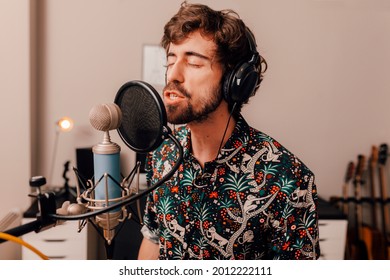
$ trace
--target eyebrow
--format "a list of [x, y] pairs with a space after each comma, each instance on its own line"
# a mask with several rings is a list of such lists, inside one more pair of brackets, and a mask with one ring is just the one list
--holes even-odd
[[[186, 53], [185, 51], [185, 56], [193, 56], [198, 57], [205, 60], [211, 61], [211, 57], [210, 59], [208, 56], [192, 51], [187, 51]], [[172, 52], [168, 52], [167, 57], [167, 58], [170, 57], [174, 57], [178, 56], [176, 54]]]

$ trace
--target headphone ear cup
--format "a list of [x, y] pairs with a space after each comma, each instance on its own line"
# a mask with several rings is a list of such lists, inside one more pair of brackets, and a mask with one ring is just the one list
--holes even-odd
[[229, 105], [231, 103], [230, 92], [230, 86], [232, 79], [234, 76], [234, 71], [230, 71], [227, 73], [225, 73], [222, 86], [223, 97]]
[[238, 103], [240, 104], [246, 101], [254, 92], [258, 83], [259, 77], [258, 72], [256, 68], [252, 63], [245, 62], [239, 64], [234, 70], [227, 75], [223, 86], [224, 98], [229, 104]]

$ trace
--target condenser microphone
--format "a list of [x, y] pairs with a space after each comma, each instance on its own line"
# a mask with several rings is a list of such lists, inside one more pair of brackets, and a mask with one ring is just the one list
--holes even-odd
[[[120, 146], [110, 140], [109, 131], [116, 129], [120, 126], [122, 115], [120, 108], [114, 103], [102, 104], [96, 105], [90, 110], [89, 119], [92, 126], [97, 130], [104, 132], [103, 140], [93, 147], [94, 179], [95, 188], [94, 191], [94, 207], [97, 209], [102, 209], [114, 204], [120, 200], [122, 196], [122, 190], [120, 186], [121, 177], [120, 176]], [[110, 243], [115, 234], [114, 228], [118, 225], [121, 215], [120, 207], [105, 213], [96, 216], [96, 222], [103, 230], [104, 238]]]

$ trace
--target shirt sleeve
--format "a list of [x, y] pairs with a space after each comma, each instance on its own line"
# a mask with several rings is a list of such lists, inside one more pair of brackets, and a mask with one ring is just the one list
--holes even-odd
[[152, 231], [146, 226], [145, 225], [141, 228], [141, 232], [143, 235], [143, 237], [147, 239], [156, 244], [160, 243], [159, 242], [159, 237]]
[[317, 189], [314, 180], [314, 174], [304, 176], [301, 184], [292, 192], [286, 195], [284, 200], [279, 205], [275, 221], [278, 226], [274, 228], [274, 238], [271, 242], [273, 259], [298, 260], [318, 259], [320, 255], [317, 204], [318, 206]]

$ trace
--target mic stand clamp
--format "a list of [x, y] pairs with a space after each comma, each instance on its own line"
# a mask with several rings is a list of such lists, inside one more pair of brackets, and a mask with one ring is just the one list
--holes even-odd
[[30, 179], [30, 186], [37, 189], [36, 193], [29, 194], [30, 197], [36, 197], [38, 204], [38, 212], [36, 216], [40, 226], [34, 231], [38, 233], [43, 230], [53, 227], [56, 223], [56, 219], [52, 218], [51, 215], [56, 213], [56, 203], [55, 196], [54, 192], [48, 192], [42, 193], [41, 188], [46, 182], [46, 178], [42, 176], [35, 176]]
[[[30, 179], [30, 186], [38, 189], [35, 194], [29, 194], [30, 197], [36, 197], [38, 204], [38, 212], [36, 215], [37, 219], [33, 221], [5, 231], [5, 233], [14, 236], [18, 237], [33, 231], [37, 233], [50, 228], [56, 225], [56, 218], [52, 216], [56, 214], [56, 205], [55, 196], [54, 192], [48, 193], [42, 193], [40, 187], [47, 183], [45, 177], [41, 176], [36, 176], [31, 178]], [[6, 240], [0, 239], [0, 244]]]

